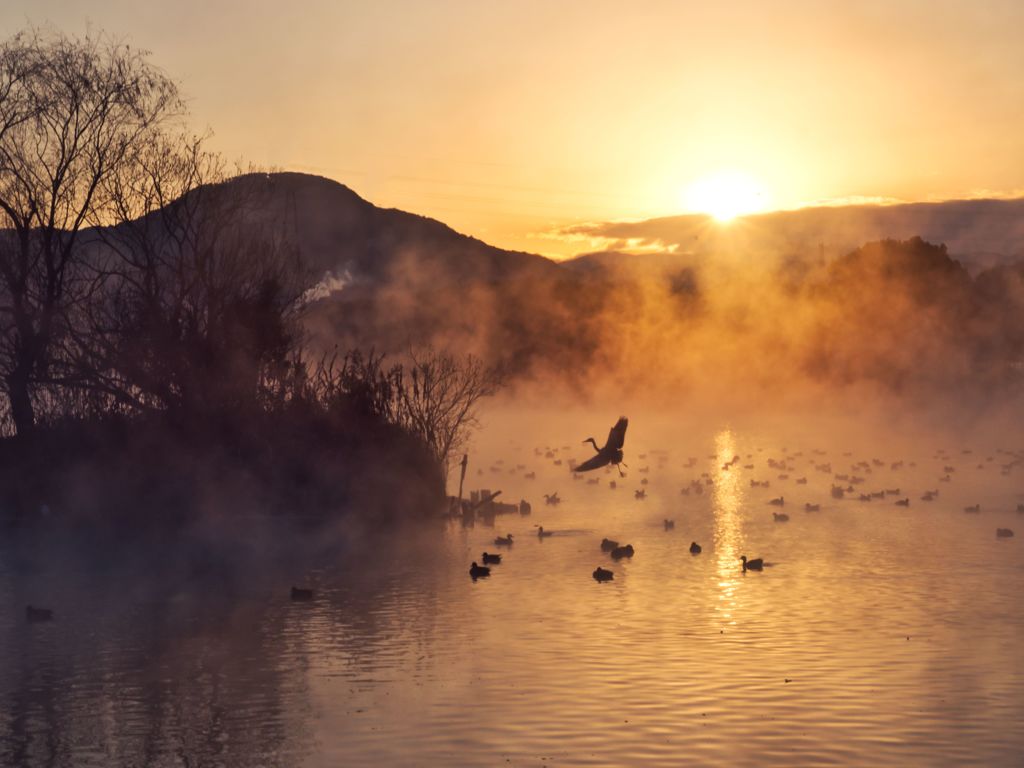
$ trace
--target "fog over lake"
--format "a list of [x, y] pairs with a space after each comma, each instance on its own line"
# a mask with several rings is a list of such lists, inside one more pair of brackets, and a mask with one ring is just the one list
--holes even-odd
[[[853, 418], [732, 423], [712, 417], [634, 415], [627, 438], [625, 478], [610, 468], [572, 479], [567, 463], [594, 453], [578, 441], [611, 421], [582, 411], [489, 410], [471, 452], [466, 489], [502, 490], [499, 500], [531, 502], [531, 515], [503, 514], [466, 525], [458, 518], [368, 535], [340, 527], [315, 543], [255, 518], [244, 543], [206, 550], [218, 532], [197, 530], [187, 569], [174, 557], [121, 553], [109, 563], [86, 562], [66, 552], [59, 529], [8, 532], [0, 552], [0, 599], [8, 606], [48, 599], [55, 620], [34, 624], [9, 611], [0, 620], [0, 763], [15, 765], [623, 765], [1019, 765], [1024, 749], [1024, 666], [1018, 642], [1024, 622], [1024, 563], [1018, 538], [996, 538], [996, 528], [1021, 528], [1022, 478], [1020, 433], [997, 440], [984, 431], [883, 434]], [[467, 567], [485, 551], [503, 554], [486, 579], [471, 580]], [[635, 546], [635, 556], [615, 561], [599, 547], [604, 536]], [[290, 600], [292, 583], [315, 588], [312, 602]], [[766, 561], [761, 572], [742, 570], [742, 554]], [[598, 565], [614, 571], [614, 580], [599, 584], [590, 575]], [[841, 501], [830, 493], [834, 485], [856, 488]], [[506, 532], [514, 535], [511, 548], [493, 545]], [[859, 494], [900, 490], [865, 502]], [[556, 491], [562, 503], [544, 503]]]

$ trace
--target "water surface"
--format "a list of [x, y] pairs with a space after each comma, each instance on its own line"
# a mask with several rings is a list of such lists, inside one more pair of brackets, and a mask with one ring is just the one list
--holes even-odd
[[[9, 765], [723, 765], [1015, 766], [1024, 763], [1024, 600], [1022, 475], [1011, 446], [932, 445], [788, 443], [769, 434], [720, 426], [677, 446], [627, 437], [627, 477], [597, 471], [597, 485], [569, 478], [566, 460], [587, 457], [588, 447], [496, 440], [475, 452], [466, 487], [501, 489], [506, 500], [530, 499], [532, 516], [507, 515], [466, 527], [454, 520], [369, 538], [338, 530], [325, 547], [283, 546], [253, 521], [246, 551], [209, 555], [199, 577], [193, 564], [148, 566], [146, 557], [101, 564], [68, 555], [58, 535], [8, 533], [0, 557], [0, 764]], [[836, 473], [864, 476], [855, 493], [900, 488], [900, 495], [870, 502], [833, 499], [829, 492]], [[488, 579], [470, 580], [468, 565], [507, 531], [517, 540]], [[635, 546], [635, 558], [614, 562], [598, 548], [604, 535]], [[53, 607], [55, 621], [30, 625], [23, 615], [27, 602]], [[289, 600], [292, 583], [316, 588], [309, 604]], [[740, 554], [766, 559], [764, 572], [742, 572]], [[597, 584], [590, 575], [598, 564], [616, 572], [614, 582]], [[997, 540], [995, 527], [1018, 528], [1018, 538]], [[558, 490], [564, 503], [546, 507], [541, 494]], [[929, 504], [919, 496], [937, 488], [940, 497]], [[790, 522], [774, 522], [771, 511], [788, 512]], [[689, 555], [691, 539], [703, 545], [702, 555]], [[870, 473], [849, 465], [874, 459]], [[804, 502], [820, 503], [821, 512], [803, 512]], [[680, 493], [698, 480], [704, 493]], [[785, 463], [788, 471], [768, 468], [767, 459]], [[751, 479], [770, 481], [770, 488], [751, 488]], [[540, 541], [536, 525], [557, 533]], [[783, 494], [783, 510], [766, 503]], [[829, 461], [832, 474], [814, 469]]]

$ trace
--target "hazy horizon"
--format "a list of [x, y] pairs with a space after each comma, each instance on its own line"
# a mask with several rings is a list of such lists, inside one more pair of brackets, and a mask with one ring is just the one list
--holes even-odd
[[747, 204], [774, 211], [825, 201], [890, 200], [919, 201], [1019, 195], [1024, 189], [1024, 100], [1019, 75], [1024, 63], [1017, 33], [1024, 25], [1024, 8], [1018, 3], [816, 3], [687, 5], [654, 1], [629, 10], [616, 3], [521, 4], [485, 8], [460, 0], [435, 3], [388, 2], [366, 8], [354, 3], [251, 3], [242, 15], [221, 4], [189, 1], [174, 7], [106, 0], [83, 7], [58, 0], [11, 0], [0, 9], [0, 24], [9, 34], [30, 24], [49, 24], [72, 35], [94, 28], [153, 53], [153, 61], [181, 81], [197, 126], [214, 130], [213, 145], [227, 156], [266, 167], [319, 173], [351, 186], [379, 205], [419, 212], [501, 247], [565, 257], [574, 246], [544, 235], [578, 223], [675, 215], [706, 207], [724, 176], [737, 175]]

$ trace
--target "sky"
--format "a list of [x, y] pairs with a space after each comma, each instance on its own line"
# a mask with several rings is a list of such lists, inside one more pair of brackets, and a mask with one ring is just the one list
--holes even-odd
[[428, 2], [313, 0], [229, 2], [225, 0], [5, 0], [0, 6], [0, 32], [10, 35], [29, 24], [49, 24], [69, 34], [98, 29], [152, 52], [152, 59], [181, 84], [197, 129], [211, 129], [213, 145], [231, 159], [274, 169], [310, 172], [336, 179], [377, 205], [428, 215], [495, 245], [559, 256], [579, 247], [552, 234], [579, 222], [648, 218], [707, 209], [708, 188], [723, 194], [721, 179], [743, 179], [740, 187], [724, 185], [765, 210], [844, 200], [928, 200], [1024, 194], [1024, 1], [922, 0], [779, 2], [657, 2], [432, 0]]

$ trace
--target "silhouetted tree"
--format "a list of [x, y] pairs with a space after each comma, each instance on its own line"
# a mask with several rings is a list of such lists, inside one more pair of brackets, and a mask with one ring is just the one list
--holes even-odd
[[0, 45], [0, 226], [4, 231], [0, 241], [0, 386], [7, 399], [14, 427], [20, 436], [29, 432], [35, 423], [35, 397], [38, 386], [60, 382], [62, 374], [57, 348], [68, 332], [70, 311], [87, 297], [91, 284], [79, 272], [84, 253], [82, 231], [90, 224], [102, 224], [110, 209], [103, 192], [110, 180], [123, 172], [134, 148], [163, 123], [182, 112], [175, 84], [148, 61], [147, 54], [97, 36], [74, 38], [35, 30], [17, 35]]
[[471, 429], [477, 425], [477, 405], [482, 398], [494, 395], [502, 385], [503, 373], [500, 368], [487, 365], [477, 357], [470, 355], [460, 358], [448, 353], [430, 349], [409, 352], [410, 362], [399, 392], [399, 423], [425, 443], [443, 469], [445, 476], [453, 459], [462, 452]]
[[113, 180], [107, 189], [115, 222], [99, 231], [104, 248], [92, 264], [94, 281], [103, 287], [88, 305], [89, 318], [77, 348], [84, 352], [82, 368], [90, 385], [138, 408], [162, 410], [189, 417], [265, 407], [267, 398], [282, 398], [302, 343], [299, 314], [309, 282], [296, 251], [289, 245], [283, 226], [274, 226], [261, 214], [263, 202], [240, 180], [225, 181], [219, 159], [203, 149], [202, 138], [164, 136], [135, 151], [129, 171]]

